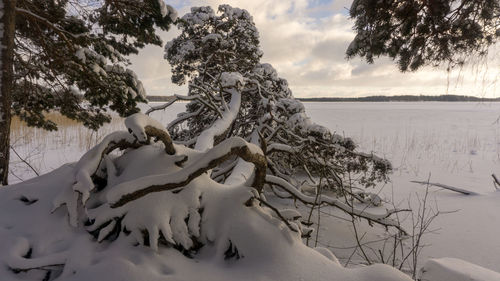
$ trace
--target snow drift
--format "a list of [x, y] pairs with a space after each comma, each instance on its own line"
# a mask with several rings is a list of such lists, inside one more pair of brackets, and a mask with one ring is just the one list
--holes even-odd
[[[148, 125], [165, 133], [164, 129], [155, 127], [155, 122], [142, 115], [135, 115], [128, 123], [131, 134], [124, 132], [114, 133], [89, 152], [77, 163], [65, 165], [50, 173], [26, 182], [0, 189], [0, 275], [3, 280], [264, 280], [314, 280], [369, 281], [412, 280], [404, 274], [386, 265], [376, 265], [349, 270], [341, 266], [331, 252], [325, 249], [314, 250], [302, 244], [300, 224], [294, 221], [298, 217], [266, 207], [255, 186], [256, 171], [248, 182], [231, 185], [216, 183], [204, 172], [192, 172], [213, 168], [214, 162], [226, 155], [237, 156], [259, 167], [260, 148], [239, 138], [231, 138], [204, 152], [173, 144], [175, 154], [166, 153], [167, 142], [152, 142], [149, 134], [145, 139], [140, 132], [150, 132]], [[150, 190], [117, 204], [125, 195], [174, 182], [184, 182], [179, 187]], [[111, 153], [112, 148], [125, 148], [123, 154]], [[235, 153], [233, 148], [241, 148], [241, 152]]]

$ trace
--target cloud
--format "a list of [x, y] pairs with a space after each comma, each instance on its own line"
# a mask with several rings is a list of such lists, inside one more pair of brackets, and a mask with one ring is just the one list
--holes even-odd
[[[350, 41], [354, 38], [353, 23], [347, 16], [352, 0], [292, 0], [288, 1], [278, 0], [193, 0], [189, 1], [173, 0], [165, 0], [179, 10], [180, 15], [188, 12], [191, 6], [212, 6], [216, 11], [218, 4], [227, 4], [248, 10], [252, 16], [260, 34], [261, 47], [264, 53], [262, 61], [270, 63], [278, 70], [280, 76], [287, 79], [292, 90], [297, 97], [316, 96], [364, 96], [372, 94], [394, 95], [401, 94], [469, 94], [483, 96], [500, 96], [500, 88], [495, 84], [500, 72], [500, 63], [490, 63], [489, 68], [484, 68], [479, 72], [455, 71], [449, 74], [442, 69], [425, 68], [415, 73], [400, 73], [394, 63], [389, 58], [380, 58], [370, 65], [358, 58], [349, 61], [345, 61], [345, 51]], [[163, 57], [163, 48], [155, 47], [148, 47], [137, 56], [132, 58], [133, 68], [142, 80], [149, 94], [159, 95], [175, 93], [186, 94], [186, 87], [179, 87], [170, 83], [170, 67]], [[178, 31], [174, 29], [161, 35], [165, 43], [177, 35]], [[485, 83], [483, 77], [487, 78]]]
[[345, 52], [342, 50], [345, 50], [349, 44], [350, 40], [344, 40], [337, 38], [332, 39], [328, 39], [323, 41], [318, 42], [311, 50], [311, 54], [321, 60], [331, 63], [336, 63], [342, 61], [345, 57]]

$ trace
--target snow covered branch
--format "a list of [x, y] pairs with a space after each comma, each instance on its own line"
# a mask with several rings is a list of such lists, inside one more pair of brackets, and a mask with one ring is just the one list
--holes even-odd
[[180, 171], [165, 175], [155, 175], [141, 178], [121, 184], [108, 193], [108, 200], [113, 208], [119, 207], [153, 192], [172, 190], [186, 186], [191, 181], [207, 171], [216, 167], [231, 157], [236, 156], [254, 164], [256, 168], [255, 175], [252, 186], [260, 191], [263, 187], [267, 163], [265, 158], [260, 148], [240, 138], [234, 137], [224, 141], [200, 156], [193, 159], [189, 159], [185, 166]]
[[327, 204], [338, 208], [347, 213], [357, 217], [363, 218], [369, 221], [388, 227], [393, 227], [405, 234], [407, 233], [402, 227], [399, 222], [390, 218], [394, 213], [409, 211], [408, 209], [396, 209], [388, 210], [382, 214], [375, 214], [367, 212], [366, 209], [358, 209], [338, 199], [321, 194], [317, 199], [314, 197], [306, 195], [299, 191], [296, 187], [279, 177], [268, 175], [266, 177], [266, 184], [275, 185], [280, 187], [285, 191], [303, 203], [309, 205], [316, 205]]
[[231, 88], [227, 90], [231, 95], [231, 100], [225, 111], [222, 113], [222, 117], [214, 122], [209, 128], [200, 133], [197, 139], [195, 146], [195, 150], [203, 151], [209, 148], [213, 147], [214, 142], [215, 138], [223, 134], [228, 130], [235, 120], [240, 110], [241, 102], [241, 93], [235, 88], [238, 80], [242, 82], [242, 75], [235, 73], [223, 73], [222, 82], [225, 87], [232, 86]]
[[69, 32], [57, 26], [45, 18], [25, 9], [20, 8], [16, 8], [16, 13], [36, 20], [37, 21], [42, 23], [56, 32], [67, 44], [70, 49], [74, 49], [74, 45], [69, 41], [66, 35], [68, 35], [74, 38], [77, 38], [81, 36], [87, 34], [80, 34], [76, 35]]
[[154, 106], [149, 109], [146, 111], [146, 115], [148, 115], [155, 111], [162, 110], [164, 110], [177, 101], [181, 100], [186, 101], [191, 101], [195, 100], [198, 101], [208, 108], [212, 110], [217, 113], [222, 118], [222, 114], [218, 108], [214, 106], [214, 105], [207, 102], [202, 98], [198, 95], [185, 96], [177, 94], [173, 96], [172, 100], [164, 104], [158, 106]]
[[72, 190], [80, 192], [82, 196], [82, 203], [84, 204], [89, 197], [90, 193], [94, 188], [92, 177], [97, 171], [104, 156], [110, 153], [117, 148], [125, 149], [131, 147], [137, 147], [140, 145], [135, 143], [135, 139], [128, 133], [124, 131], [118, 131], [107, 136], [96, 146], [83, 155], [76, 165], [75, 168], [75, 183]]
[[141, 113], [137, 113], [126, 118], [125, 120], [125, 124], [131, 134], [133, 134], [135, 138], [141, 142], [148, 142], [150, 137], [154, 137], [158, 140], [162, 141], [165, 147], [165, 152], [170, 155], [175, 155], [175, 149], [172, 140], [168, 132], [161, 123]]

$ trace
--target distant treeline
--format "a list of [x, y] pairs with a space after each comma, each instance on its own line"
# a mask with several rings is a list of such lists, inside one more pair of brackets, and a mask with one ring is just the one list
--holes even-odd
[[304, 98], [297, 98], [298, 100], [306, 102], [409, 102], [430, 101], [453, 102], [491, 102], [500, 101], [500, 98], [481, 98], [472, 96], [450, 95], [431, 96], [421, 95], [400, 95], [396, 96], [378, 96], [356, 97], [357, 98], [349, 97], [346, 98], [336, 97]]
[[[454, 95], [426, 96], [427, 95], [399, 95], [395, 96], [378, 96], [356, 97], [349, 97], [345, 98], [339, 97], [331, 97], [309, 98], [297, 98], [298, 100], [306, 102], [409, 102], [430, 101], [453, 102], [496, 102], [500, 101], [500, 98], [481, 98], [472, 96]], [[147, 96], [147, 100], [151, 102], [168, 102], [172, 100], [174, 96]]]

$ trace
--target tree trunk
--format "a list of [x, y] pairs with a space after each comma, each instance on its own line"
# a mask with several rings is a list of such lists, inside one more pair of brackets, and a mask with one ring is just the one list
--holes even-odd
[[0, 179], [3, 186], [8, 184], [9, 159], [10, 137], [11, 109], [11, 96], [13, 77], [13, 56], [14, 42], [15, 20], [15, 14], [16, 0], [0, 0]]

